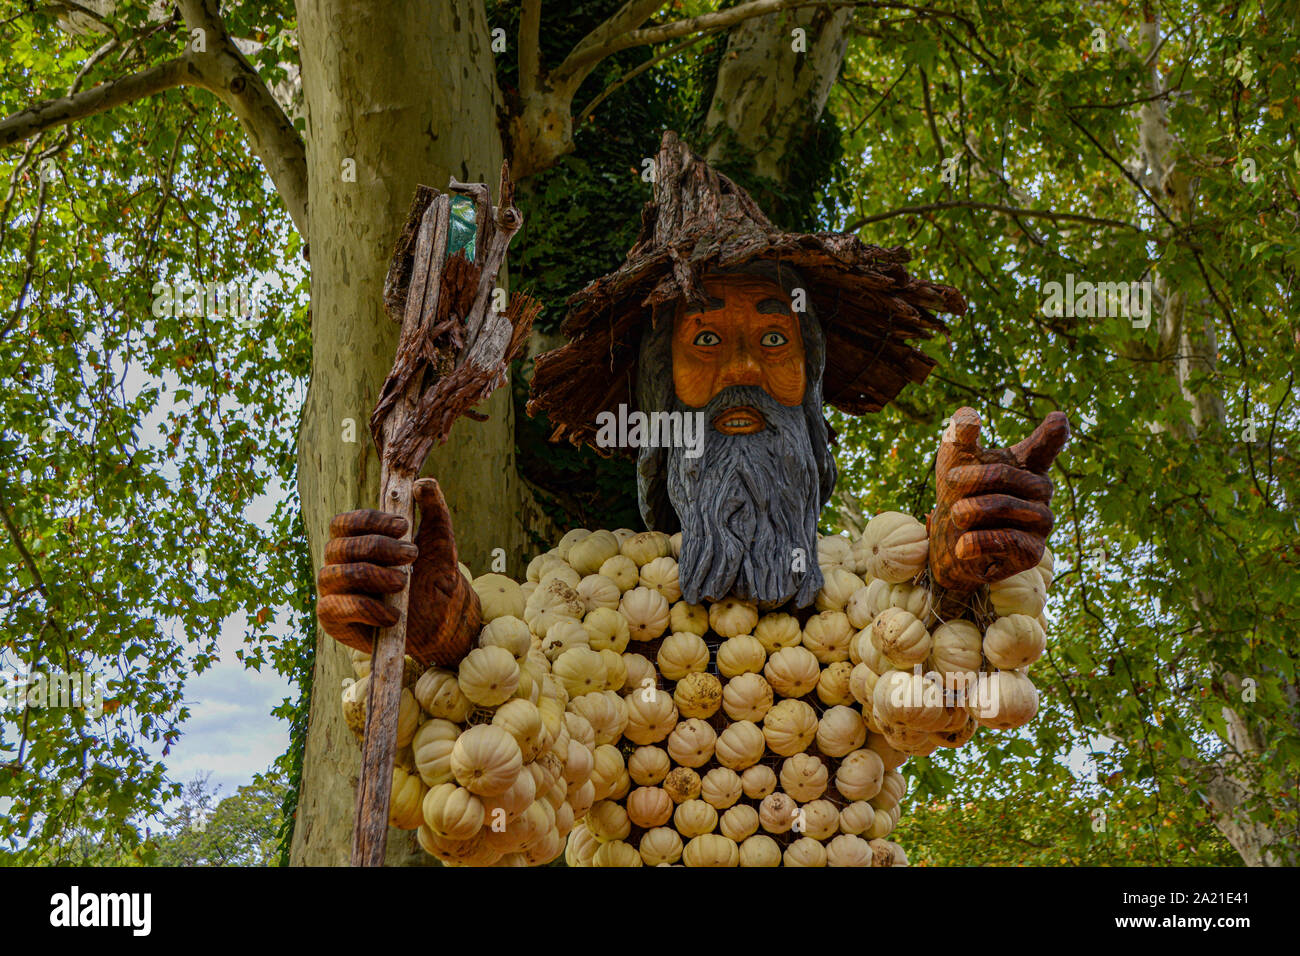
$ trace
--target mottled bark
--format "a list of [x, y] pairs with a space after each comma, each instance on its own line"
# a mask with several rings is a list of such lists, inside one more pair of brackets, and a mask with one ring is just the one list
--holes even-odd
[[[298, 2], [310, 181], [313, 357], [312, 380], [300, 435], [299, 486], [314, 566], [321, 565], [329, 520], [335, 513], [377, 503], [379, 465], [364, 427], [392, 361], [398, 330], [383, 312], [384, 280], [391, 252], [417, 183], [445, 184], [449, 180], [496, 182], [503, 154], [496, 122], [500, 97], [482, 4], [473, 0], [431, 4], [355, 4], [334, 0], [304, 0]], [[427, 470], [440, 479], [454, 519], [461, 558], [478, 574], [488, 570], [492, 548], [503, 547], [511, 572], [521, 572], [524, 551], [508, 389], [501, 389], [480, 408], [490, 419], [458, 423], [446, 445], [434, 450]], [[343, 678], [353, 676], [346, 649], [320, 635], [292, 857], [295, 864], [344, 865], [348, 860], [359, 750], [342, 717], [339, 701]], [[389, 863], [427, 861], [409, 833], [389, 836]], [[355, 426], [356, 443], [343, 442], [346, 419]], [[355, 181], [347, 181], [347, 159], [355, 166]]]
[[[848, 44], [848, 27], [854, 15], [854, 9], [817, 7], [788, 10], [745, 21], [730, 32], [705, 124], [706, 158], [712, 163], [724, 163], [745, 157], [753, 174], [779, 183], [786, 179], [790, 163], [799, 162], [799, 149], [818, 122], [839, 73]], [[796, 28], [803, 30], [806, 49], [799, 53], [794, 49]]]

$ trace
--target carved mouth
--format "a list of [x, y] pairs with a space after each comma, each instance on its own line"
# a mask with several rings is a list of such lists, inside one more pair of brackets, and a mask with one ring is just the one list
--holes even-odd
[[718, 414], [712, 421], [714, 429], [724, 434], [734, 435], [754, 433], [766, 428], [766, 421], [762, 413], [752, 406], [736, 406], [727, 409]]

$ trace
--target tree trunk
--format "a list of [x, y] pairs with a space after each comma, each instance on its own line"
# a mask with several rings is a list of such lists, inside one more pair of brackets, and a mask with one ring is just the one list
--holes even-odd
[[[808, 8], [785, 11], [744, 21], [730, 33], [705, 123], [708, 161], [714, 164], [749, 156], [752, 174], [779, 183], [786, 180], [792, 162], [799, 162], [800, 147], [818, 122], [840, 70], [848, 45], [848, 27], [855, 13], [853, 9]], [[794, 34], [796, 27], [805, 31], [801, 39]]]
[[[315, 569], [321, 564], [329, 519], [338, 511], [377, 506], [379, 466], [366, 424], [393, 357], [398, 329], [383, 313], [382, 292], [389, 256], [418, 182], [445, 189], [450, 175], [462, 181], [497, 182], [502, 153], [496, 113], [500, 99], [487, 24], [480, 0], [456, 0], [435, 4], [357, 4], [336, 0], [299, 0], [298, 10], [308, 147], [313, 368], [299, 444], [299, 491]], [[487, 571], [493, 548], [504, 548], [511, 571], [520, 570], [523, 553], [509, 388], [500, 389], [481, 409], [491, 417], [485, 422], [461, 421], [446, 445], [433, 451], [427, 470], [441, 481], [452, 515], [461, 558], [476, 573]], [[360, 750], [343, 721], [339, 699], [343, 680], [353, 675], [346, 650], [319, 632], [309, 722], [291, 862], [308, 865], [347, 864]], [[391, 831], [388, 862], [414, 862], [419, 853], [410, 832]], [[355, 431], [355, 443], [344, 442], [348, 419]]]

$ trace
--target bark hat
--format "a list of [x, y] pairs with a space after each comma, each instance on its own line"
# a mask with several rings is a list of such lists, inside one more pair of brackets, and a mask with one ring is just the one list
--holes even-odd
[[780, 233], [744, 190], [696, 155], [671, 131], [665, 132], [655, 164], [654, 199], [643, 207], [641, 231], [625, 262], [615, 271], [597, 279], [569, 299], [570, 310], [561, 328], [570, 341], [537, 357], [530, 389], [529, 414], [544, 413], [555, 426], [551, 438], [595, 446], [598, 413], [635, 407], [636, 362], [641, 335], [655, 321], [656, 307], [683, 299], [703, 305], [705, 273], [764, 260], [794, 268], [802, 277], [827, 341], [823, 385], [825, 401], [850, 414], [877, 412], [909, 383], [922, 383], [936, 362], [908, 344], [948, 329], [933, 313], [963, 314], [967, 304], [956, 289], [910, 276], [904, 268], [911, 255], [901, 247], [883, 248], [862, 243], [855, 235]]

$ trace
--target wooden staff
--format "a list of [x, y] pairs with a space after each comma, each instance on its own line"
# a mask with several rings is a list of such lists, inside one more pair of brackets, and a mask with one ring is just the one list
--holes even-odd
[[[385, 285], [385, 303], [391, 314], [400, 311], [402, 327], [394, 362], [371, 417], [371, 432], [381, 456], [381, 510], [407, 519], [406, 541], [414, 539], [415, 520], [412, 487], [434, 442], [443, 442], [460, 415], [483, 419], [470, 410], [504, 382], [510, 364], [522, 349], [541, 304], [523, 295], [513, 295], [504, 311], [493, 310], [497, 278], [511, 240], [524, 221], [514, 205], [508, 164], [503, 163], [497, 206], [492, 206], [486, 185], [450, 182], [449, 191], [472, 196], [477, 210], [474, 262], [459, 253], [446, 257], [451, 220], [451, 197], [426, 186], [419, 187]], [[393, 626], [379, 629], [374, 642], [360, 780], [355, 809], [352, 866], [381, 866], [384, 862], [405, 653], [410, 583], [408, 566], [406, 586], [390, 600], [399, 617]]]

